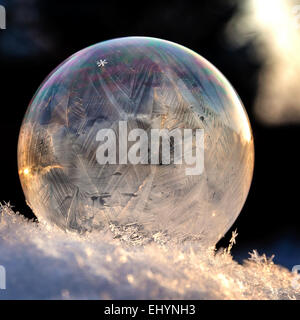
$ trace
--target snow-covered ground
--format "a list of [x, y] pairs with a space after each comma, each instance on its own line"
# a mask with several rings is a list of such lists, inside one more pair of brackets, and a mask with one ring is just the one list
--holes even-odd
[[169, 244], [164, 244], [159, 241], [148, 241], [139, 246], [130, 235], [114, 238], [111, 233], [92, 233], [81, 235], [66, 233], [54, 227], [47, 226], [26, 220], [23, 216], [15, 213], [10, 207], [5, 205], [0, 208], [0, 264], [6, 268], [6, 290], [0, 290], [0, 299], [295, 299], [300, 298], [300, 290], [296, 288], [295, 275], [284, 268], [274, 264], [271, 260], [252, 251], [249, 259], [241, 265], [234, 261], [229, 252], [230, 247], [217, 253], [213, 250], [184, 248]]

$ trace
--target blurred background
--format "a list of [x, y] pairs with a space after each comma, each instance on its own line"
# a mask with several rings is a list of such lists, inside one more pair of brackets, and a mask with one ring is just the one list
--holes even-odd
[[257, 249], [260, 253], [275, 254], [274, 261], [291, 269], [295, 265], [300, 264], [300, 256], [299, 171], [300, 155], [299, 151], [300, 115], [300, 0], [204, 0], [195, 2], [181, 1], [141, 1], [136, 3], [132, 1], [52, 0], [0, 0], [0, 5], [6, 8], [6, 29], [0, 30], [0, 75], [1, 111], [0, 118], [1, 152], [0, 156], [1, 166], [0, 200], [8, 202], [28, 218], [35, 218], [26, 204], [18, 177], [16, 152], [20, 125], [29, 103], [44, 78], [59, 64], [76, 51], [101, 41], [124, 36], [151, 36], [176, 42], [197, 52], [214, 64], [230, 81], [240, 96], [247, 110], [252, 126], [255, 142], [255, 168], [252, 186], [247, 200], [239, 217], [223, 239], [218, 243], [218, 247], [227, 246], [233, 230], [238, 229], [237, 243], [232, 250], [233, 257], [239, 262], [248, 257], [248, 252]]

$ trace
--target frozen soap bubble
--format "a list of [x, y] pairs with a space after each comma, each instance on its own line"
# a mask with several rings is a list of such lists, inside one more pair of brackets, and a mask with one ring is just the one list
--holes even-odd
[[251, 182], [254, 162], [254, 150], [252, 133], [246, 112], [234, 89], [219, 71], [203, 57], [180, 45], [159, 39], [140, 37], [129, 37], [102, 42], [78, 52], [69, 58], [51, 73], [41, 86], [31, 102], [23, 121], [19, 138], [18, 151], [19, 174], [27, 202], [40, 221], [53, 223], [65, 230], [83, 232], [95, 230], [110, 230], [121, 233], [127, 231], [140, 239], [144, 236], [153, 239], [159, 235], [179, 242], [196, 241], [204, 245], [214, 245], [231, 226], [239, 214], [247, 196]]

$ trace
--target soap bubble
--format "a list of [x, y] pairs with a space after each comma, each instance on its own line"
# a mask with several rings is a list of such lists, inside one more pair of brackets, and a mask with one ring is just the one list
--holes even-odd
[[252, 133], [245, 109], [231, 85], [215, 67], [202, 57], [187, 48], [171, 42], [158, 39], [141, 37], [129, 37], [102, 42], [80, 51], [69, 58], [51, 73], [43, 83], [32, 100], [23, 121], [18, 142], [18, 162], [20, 178], [27, 202], [41, 222], [54, 224], [65, 230], [83, 233], [88, 231], [103, 230], [128, 234], [133, 238], [155, 239], [160, 235], [161, 239], [174, 239], [178, 242], [195, 241], [204, 245], [214, 245], [231, 226], [239, 214], [247, 196], [251, 182], [254, 162], [254, 150]]

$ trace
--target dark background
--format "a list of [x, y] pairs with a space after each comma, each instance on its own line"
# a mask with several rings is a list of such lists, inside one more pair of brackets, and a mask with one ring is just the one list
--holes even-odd
[[258, 249], [260, 253], [275, 254], [275, 261], [290, 268], [296, 264], [300, 264], [300, 254], [298, 250], [300, 242], [300, 218], [298, 206], [299, 192], [299, 173], [298, 166], [300, 158], [298, 153], [300, 126], [296, 125], [268, 127], [255, 118], [252, 110], [257, 93], [259, 72], [266, 62], [261, 60], [254, 52], [254, 42], [249, 42], [238, 48], [234, 48], [229, 42], [225, 34], [226, 26], [238, 8], [230, 1], [222, 0], [202, 0], [195, 3], [184, 1], [171, 1], [167, 2], [143, 1], [136, 3], [129, 1], [78, 1], [0, 0], [7, 10], [7, 30], [0, 30], [0, 56], [1, 114], [0, 118], [1, 152], [0, 156], [1, 166], [0, 200], [10, 202], [16, 209], [29, 218], [35, 217], [26, 205], [18, 176], [16, 151], [19, 129], [28, 104], [44, 78], [61, 62], [75, 52], [92, 44], [114, 38], [126, 36], [149, 36], [169, 40], [183, 45], [197, 52], [209, 60], [228, 78], [239, 94], [247, 110], [253, 129], [255, 144], [255, 168], [252, 186], [246, 203], [239, 217], [224, 239], [219, 242], [218, 247], [227, 245], [233, 230], [237, 228], [239, 235], [232, 252], [234, 257], [239, 261], [247, 257], [248, 251]]

